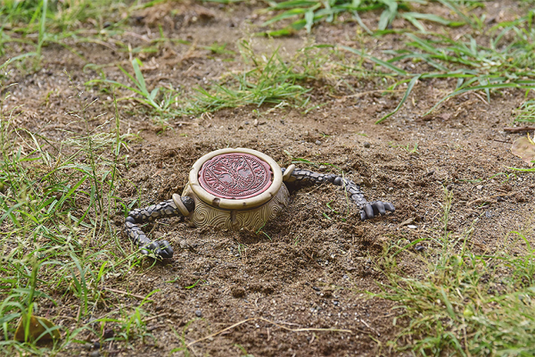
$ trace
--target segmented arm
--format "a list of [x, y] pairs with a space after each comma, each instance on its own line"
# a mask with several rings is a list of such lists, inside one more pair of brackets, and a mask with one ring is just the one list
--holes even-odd
[[364, 195], [360, 187], [351, 180], [334, 174], [324, 174], [318, 173], [308, 170], [289, 167], [291, 174], [286, 173], [284, 172], [288, 169], [282, 168], [284, 176], [285, 182], [307, 185], [321, 184], [327, 182], [331, 183], [338, 186], [342, 186], [349, 196], [352, 201], [359, 207], [361, 215], [361, 220], [372, 218], [380, 214], [382, 215], [389, 211], [394, 212], [395, 208], [391, 203], [378, 201], [368, 202], [364, 197]]
[[[140, 247], [143, 254], [148, 254], [150, 250], [157, 258], [171, 258], [174, 252], [168, 241], [164, 240], [160, 241], [151, 241], [144, 233], [137, 224], [151, 222], [158, 218], [162, 218], [180, 216], [186, 216], [194, 210], [194, 200], [190, 197], [181, 197], [177, 195], [174, 199], [168, 200], [155, 205], [139, 209], [132, 210], [125, 220], [125, 230], [127, 235], [136, 245]], [[177, 207], [176, 198], [181, 201], [183, 207]]]

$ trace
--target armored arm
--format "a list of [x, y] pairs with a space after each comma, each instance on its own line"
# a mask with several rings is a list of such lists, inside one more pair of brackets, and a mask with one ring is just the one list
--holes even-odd
[[149, 251], [153, 252], [156, 257], [161, 258], [171, 258], [174, 252], [168, 241], [164, 240], [160, 241], [151, 241], [144, 233], [139, 226], [139, 224], [151, 222], [158, 218], [181, 216], [188, 216], [194, 209], [194, 200], [190, 197], [181, 197], [175, 194], [172, 199], [144, 208], [132, 210], [125, 220], [125, 230], [127, 235], [136, 245], [140, 247], [143, 254], [149, 254]]
[[395, 208], [391, 203], [378, 201], [370, 202], [366, 200], [360, 187], [351, 180], [334, 174], [323, 174], [304, 169], [295, 168], [295, 165], [291, 165], [287, 168], [282, 168], [283, 174], [283, 178], [285, 182], [306, 185], [316, 185], [328, 182], [338, 186], [342, 186], [352, 201], [360, 208], [361, 220], [372, 218], [380, 214], [382, 215], [389, 211], [394, 212]]

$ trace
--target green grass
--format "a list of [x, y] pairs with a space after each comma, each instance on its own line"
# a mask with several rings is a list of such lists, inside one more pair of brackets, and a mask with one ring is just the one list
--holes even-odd
[[20, 1], [8, 0], [0, 3], [0, 56], [14, 52], [19, 45], [25, 48], [25, 57], [33, 57], [32, 70], [38, 69], [42, 58], [42, 49], [52, 44], [56, 44], [66, 48], [83, 59], [82, 55], [72, 46], [78, 43], [93, 42], [99, 43], [104, 38], [122, 33], [121, 29], [127, 23], [130, 13], [138, 8], [135, 4], [129, 7], [121, 0], [96, 0], [50, 1], [46, 0], [36, 1]]
[[[247, 106], [259, 107], [265, 104], [277, 107], [287, 106], [306, 109], [309, 99], [310, 86], [322, 76], [322, 67], [329, 58], [320, 52], [333, 46], [313, 46], [303, 47], [289, 60], [283, 58], [279, 53], [279, 49], [275, 49], [268, 57], [254, 52], [247, 41], [240, 41], [239, 46], [245, 68], [238, 73], [231, 73], [217, 83], [213, 83], [209, 88], [198, 87], [188, 96], [184, 99], [184, 93], [175, 89], [160, 87], [148, 88], [141, 69], [143, 65], [139, 59], [132, 60], [133, 73], [129, 72], [119, 65], [119, 68], [129, 80], [129, 84], [105, 79], [90, 80], [86, 85], [97, 85], [104, 91], [109, 92], [110, 87], [126, 90], [125, 96], [118, 100], [132, 99], [142, 104], [156, 112], [159, 120], [180, 115], [198, 115], [223, 109]], [[219, 47], [215, 52], [220, 52]]]
[[149, 91], [146, 84], [145, 79], [141, 71], [142, 62], [137, 58], [131, 61], [134, 74], [133, 75], [120, 66], [119, 69], [123, 72], [133, 85], [124, 84], [116, 81], [105, 79], [92, 80], [86, 83], [88, 85], [103, 83], [112, 85], [119, 88], [125, 89], [138, 95], [138, 96], [132, 98], [142, 104], [153, 109], [161, 114], [171, 114], [174, 110], [173, 105], [177, 103], [177, 99], [180, 94], [172, 89], [157, 87]]
[[[375, 64], [380, 69], [366, 74], [368, 78], [379, 77], [395, 79], [394, 84], [385, 90], [390, 91], [407, 84], [405, 93], [396, 108], [376, 122], [381, 122], [400, 110], [418, 83], [433, 79], [441, 79], [452, 83], [454, 88], [422, 115], [429, 114], [445, 101], [457, 95], [473, 91], [481, 91], [490, 103], [492, 93], [505, 89], [516, 88], [528, 91], [535, 86], [535, 50], [534, 46], [535, 32], [532, 26], [533, 11], [526, 16], [511, 22], [501, 23], [487, 30], [485, 36], [472, 37], [468, 35], [453, 39], [447, 35], [407, 33], [404, 49], [383, 51], [390, 59], [384, 60], [355, 48], [344, 46], [339, 47]], [[136, 94], [133, 99], [155, 110], [159, 115], [158, 119], [179, 115], [197, 115], [226, 108], [262, 105], [304, 107], [308, 105], [309, 91], [314, 87], [310, 83], [325, 74], [325, 64], [331, 59], [324, 51], [332, 46], [306, 46], [290, 61], [284, 60], [276, 49], [268, 58], [253, 52], [248, 42], [242, 41], [238, 45], [246, 67], [241, 72], [227, 75], [207, 88], [197, 87], [194, 93], [181, 100], [184, 94], [172, 88], [157, 87], [148, 89], [141, 71], [141, 63], [137, 58], [132, 62], [133, 74], [120, 67], [131, 83], [127, 84], [106, 79], [94, 80], [88, 84], [104, 83], [111, 84]], [[215, 44], [206, 48], [216, 54], [233, 55], [222, 46]], [[418, 65], [419, 71], [410, 71], [397, 64], [408, 62]], [[348, 68], [343, 59], [337, 65], [341, 68]], [[334, 75], [341, 76], [341, 71]]]
[[[458, 355], [463, 356], [531, 356], [535, 353], [535, 250], [523, 232], [512, 232], [495, 246], [504, 247], [493, 252], [475, 252], [470, 240], [473, 227], [463, 234], [455, 235], [449, 231], [448, 226], [451, 213], [452, 195], [446, 190], [442, 226], [434, 235], [417, 241], [426, 241], [430, 251], [425, 255], [409, 250], [415, 242], [403, 246], [393, 245], [386, 251], [383, 262], [388, 283], [381, 284], [382, 293], [372, 295], [394, 301], [402, 313], [397, 319], [404, 322], [405, 327], [398, 336], [397, 340], [390, 342], [390, 347], [399, 350], [411, 350], [422, 356]], [[408, 277], [397, 269], [397, 261], [400, 254], [410, 259], [421, 262], [420, 273], [415, 277]]]
[[[118, 167], [124, 160], [122, 151], [127, 143], [119, 131], [120, 121], [115, 117], [115, 130], [110, 133], [98, 132], [76, 137], [57, 143], [23, 129], [14, 128], [15, 113], [0, 111], [0, 244], [3, 254], [0, 278], [0, 292], [3, 301], [0, 305], [0, 332], [4, 338], [0, 343], [0, 353], [7, 355], [31, 353], [39, 355], [56, 353], [71, 344], [84, 343], [80, 337], [94, 332], [87, 319], [107, 300], [103, 294], [109, 276], [126, 273], [139, 263], [139, 258], [125, 255], [119, 244], [119, 233], [112, 220], [117, 213], [124, 215], [122, 207], [117, 201]], [[18, 320], [30, 314], [41, 315], [45, 306], [58, 307], [54, 311], [63, 314], [67, 308], [75, 312], [68, 326], [58, 326], [64, 337], [50, 345], [39, 345], [32, 341], [19, 343], [10, 339]], [[116, 307], [95, 322], [113, 321], [117, 326], [115, 339], [125, 341], [147, 335], [143, 321], [145, 315], [140, 304], [133, 309]], [[85, 112], [89, 105], [83, 104], [84, 109], [77, 114], [81, 120], [88, 120]], [[54, 322], [60, 316], [46, 316]]]
[[231, 108], [249, 105], [259, 107], [264, 104], [277, 105], [289, 105], [299, 107], [305, 106], [308, 102], [307, 94], [309, 90], [304, 85], [307, 80], [314, 80], [316, 74], [314, 66], [310, 66], [311, 54], [315, 49], [311, 47], [303, 48], [292, 60], [286, 61], [279, 55], [279, 49], [274, 50], [267, 58], [254, 52], [247, 41], [241, 41], [240, 50], [246, 64], [249, 68], [224, 80], [220, 83], [216, 83], [209, 89], [197, 88], [190, 105], [186, 107], [184, 111], [194, 114], [216, 111], [225, 108]]
[[[498, 24], [489, 30], [489, 45], [485, 46], [481, 43], [488, 40], [483, 37], [475, 38], [470, 35], [466, 35], [459, 39], [453, 39], [444, 35], [433, 35], [421, 36], [411, 33], [406, 34], [407, 39], [404, 49], [383, 51], [387, 55], [393, 56], [388, 60], [384, 60], [369, 54], [365, 51], [345, 46], [341, 46], [344, 50], [362, 57], [387, 71], [384, 75], [394, 78], [400, 78], [395, 84], [387, 89], [393, 89], [403, 84], [407, 84], [407, 88], [398, 106], [392, 111], [377, 121], [379, 123], [396, 113], [403, 105], [418, 82], [433, 79], [441, 79], [455, 82], [454, 89], [437, 102], [434, 106], [427, 110], [423, 115], [429, 114], [445, 101], [453, 97], [467, 92], [482, 91], [490, 103], [492, 93], [504, 89], [515, 88], [530, 92], [535, 86], [535, 29], [532, 22], [535, 12], [531, 11], [528, 15], [516, 21]], [[420, 73], [410, 72], [395, 63], [408, 61], [419, 64], [426, 64], [429, 69]]]
[[41, 20], [43, 15], [47, 19], [46, 23], [54, 30], [68, 30], [73, 27], [78, 27], [77, 22], [83, 22], [89, 19], [102, 19], [104, 14], [101, 9], [107, 8], [109, 10], [117, 5], [124, 7], [123, 3], [116, 0], [100, 0], [94, 1], [84, 0], [62, 1], [35, 0], [27, 1], [5, 0], [0, 5], [0, 19], [5, 29], [17, 30], [24, 29], [28, 30], [26, 34], [37, 30], [42, 24]]
[[[265, 10], [280, 12], [265, 22], [262, 26], [266, 26], [288, 20], [292, 20], [288, 28], [295, 30], [306, 29], [309, 33], [314, 25], [321, 22], [332, 22], [343, 16], [347, 19], [356, 20], [367, 32], [372, 33], [362, 22], [359, 13], [377, 10], [381, 11], [377, 24], [377, 29], [384, 32], [391, 24], [394, 19], [398, 17], [405, 19], [421, 31], [426, 32], [422, 21], [433, 22], [442, 25], [455, 27], [464, 25], [465, 21], [451, 21], [434, 14], [410, 11], [413, 4], [428, 4], [429, 2], [425, 0], [404, 1], [394, 0], [329, 0], [325, 1], [311, 0], [292, 0], [280, 2], [269, 1], [270, 7]], [[464, 17], [469, 22], [467, 16], [462, 14], [455, 1], [440, 0], [439, 2]], [[281, 32], [282, 36], [290, 32]]]
[[535, 100], [529, 100], [525, 102], [516, 110], [515, 117], [516, 115], [515, 120], [517, 122], [521, 122], [534, 123], [535, 121]]

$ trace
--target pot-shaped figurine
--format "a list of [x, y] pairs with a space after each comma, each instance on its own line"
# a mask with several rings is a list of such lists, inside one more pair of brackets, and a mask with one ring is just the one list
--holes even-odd
[[294, 164], [282, 169], [273, 159], [263, 153], [250, 149], [239, 148], [235, 149], [223, 149], [211, 152], [203, 156], [194, 164], [189, 176], [189, 181], [181, 196], [174, 194], [172, 199], [144, 208], [132, 210], [126, 219], [126, 233], [134, 243], [140, 247], [143, 254], [153, 253], [157, 258], [171, 258], [174, 252], [168, 241], [152, 241], [143, 233], [138, 224], [152, 221], [158, 218], [177, 216], [182, 216], [196, 227], [209, 226], [230, 229], [244, 229], [256, 231], [264, 226], [289, 204], [289, 192], [285, 184], [307, 185], [329, 183], [343, 187], [351, 199], [361, 209], [361, 220], [372, 218], [379, 214], [395, 210], [392, 204], [378, 201], [372, 202], [366, 201], [360, 188], [352, 181], [337, 175], [316, 173], [308, 170], [296, 169]]

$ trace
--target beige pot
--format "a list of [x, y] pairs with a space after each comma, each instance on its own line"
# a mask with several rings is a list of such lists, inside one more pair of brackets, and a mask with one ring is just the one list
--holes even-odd
[[189, 175], [189, 180], [182, 195], [192, 197], [195, 202], [195, 210], [190, 213], [183, 205], [179, 195], [173, 195], [173, 200], [184, 216], [197, 227], [209, 226], [230, 229], [248, 229], [256, 232], [277, 215], [289, 203], [289, 193], [283, 181], [293, 172], [293, 165], [286, 170], [284, 177], [279, 166], [272, 158], [258, 151], [242, 148], [235, 149], [222, 149], [206, 154], [195, 163]]

